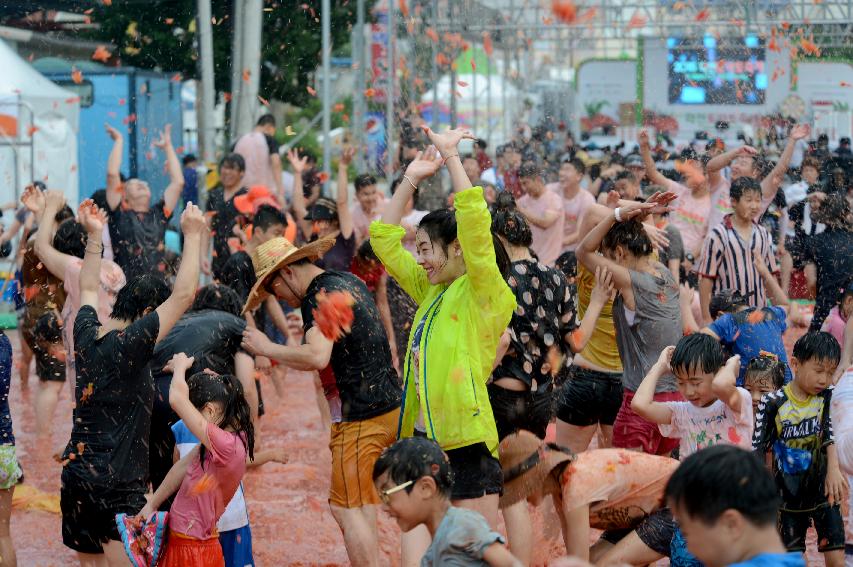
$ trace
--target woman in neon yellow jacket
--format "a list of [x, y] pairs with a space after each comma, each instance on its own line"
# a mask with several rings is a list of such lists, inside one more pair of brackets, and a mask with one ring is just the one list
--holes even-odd
[[[480, 511], [493, 526], [497, 523], [498, 498], [503, 483], [497, 457], [498, 437], [485, 383], [492, 370], [498, 344], [516, 306], [514, 295], [502, 275], [499, 260], [508, 268], [508, 256], [491, 232], [491, 217], [481, 188], [473, 187], [461, 165], [457, 145], [462, 138], [473, 138], [469, 132], [454, 129], [440, 135], [424, 128], [434, 146], [422, 153], [411, 163], [379, 222], [370, 226], [371, 245], [388, 272], [419, 305], [412, 326], [404, 369], [404, 389], [399, 434], [400, 438], [420, 435], [436, 440], [448, 455], [455, 477], [452, 498], [454, 504]], [[443, 163], [447, 164], [455, 194], [455, 210], [441, 210], [430, 213], [421, 221], [416, 234], [417, 260], [401, 245], [405, 230], [399, 225], [404, 208], [420, 182], [434, 174]]]

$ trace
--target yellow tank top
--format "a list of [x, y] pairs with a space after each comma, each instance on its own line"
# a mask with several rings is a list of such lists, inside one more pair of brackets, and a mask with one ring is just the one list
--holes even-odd
[[[593, 364], [611, 371], [621, 373], [623, 369], [616, 342], [616, 334], [612, 316], [613, 302], [609, 300], [604, 306], [595, 326], [591, 337], [584, 349], [580, 353], [583, 358]], [[595, 281], [594, 274], [578, 263], [578, 275], [577, 279], [578, 297], [578, 313], [582, 321], [590, 301], [592, 291]]]

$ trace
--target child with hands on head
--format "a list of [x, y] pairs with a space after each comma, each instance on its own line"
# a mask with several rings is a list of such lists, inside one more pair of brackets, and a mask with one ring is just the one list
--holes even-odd
[[169, 522], [170, 534], [160, 566], [167, 567], [193, 565], [209, 567], [225, 565], [222, 549], [216, 531], [216, 522], [237, 490], [246, 468], [246, 458], [254, 459], [254, 431], [249, 406], [244, 396], [242, 385], [234, 376], [197, 373], [186, 379], [186, 371], [191, 367], [195, 359], [179, 352], [168, 365], [173, 374], [169, 397], [170, 405], [201, 444], [174, 465], [163, 482], [140, 513], [143, 520], [149, 518], [164, 500], [177, 490], [177, 495], [171, 507]]
[[[662, 434], [668, 437], [681, 439], [679, 457], [683, 458], [705, 447], [721, 443], [738, 445], [749, 449], [753, 425], [751, 394], [746, 390], [735, 385], [740, 366], [740, 356], [734, 355], [723, 365], [724, 357], [721, 347], [712, 337], [702, 334], [694, 334], [682, 338], [678, 343], [663, 350], [657, 362], [644, 379], [632, 401], [632, 408], [638, 415], [658, 425]], [[656, 402], [652, 397], [659, 377], [671, 372], [676, 376], [678, 389], [687, 401]]]

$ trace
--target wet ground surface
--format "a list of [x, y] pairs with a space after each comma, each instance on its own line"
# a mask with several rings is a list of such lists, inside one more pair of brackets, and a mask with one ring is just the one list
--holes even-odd
[[[272, 385], [264, 388], [267, 411], [261, 422], [264, 445], [285, 447], [291, 461], [287, 464], [270, 463], [246, 474], [245, 486], [252, 528], [256, 562], [260, 566], [327, 566], [348, 564], [341, 534], [329, 510], [327, 502], [331, 458], [328, 449], [328, 433], [321, 427], [311, 377], [304, 373], [291, 371], [286, 381], [286, 394], [283, 399], [276, 398]], [[26, 483], [51, 494], [59, 494], [61, 465], [51, 457], [69, 436], [71, 423], [70, 388], [63, 389], [55, 421], [55, 430], [52, 441], [40, 443], [35, 438], [32, 404], [38, 384], [35, 376], [31, 376], [29, 389], [24, 389], [15, 371], [10, 395], [19, 459], [24, 467]], [[14, 510], [11, 528], [20, 566], [60, 566], [76, 564], [75, 555], [61, 544], [60, 515], [30, 510]], [[543, 566], [550, 559], [561, 555], [563, 547], [553, 522], [535, 513], [536, 563]], [[380, 513], [381, 565], [399, 565], [399, 531], [394, 523]], [[802, 331], [794, 329], [785, 336], [789, 350]], [[824, 565], [820, 556], [811, 552], [809, 565]], [[19, 356], [17, 332], [9, 331], [10, 338]]]

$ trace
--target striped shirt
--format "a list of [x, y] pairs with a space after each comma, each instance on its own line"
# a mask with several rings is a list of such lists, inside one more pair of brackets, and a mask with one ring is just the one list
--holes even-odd
[[760, 255], [773, 274], [778, 270], [771, 247], [772, 240], [767, 230], [761, 225], [754, 223], [750, 241], [745, 242], [732, 224], [732, 214], [725, 216], [722, 222], [711, 229], [703, 244], [701, 257], [697, 269], [698, 275], [715, 280], [711, 294], [716, 294], [725, 289], [736, 291], [749, 300], [749, 306], [762, 308], [766, 306], [766, 295], [764, 283], [754, 265], [753, 258], [755, 254]]

